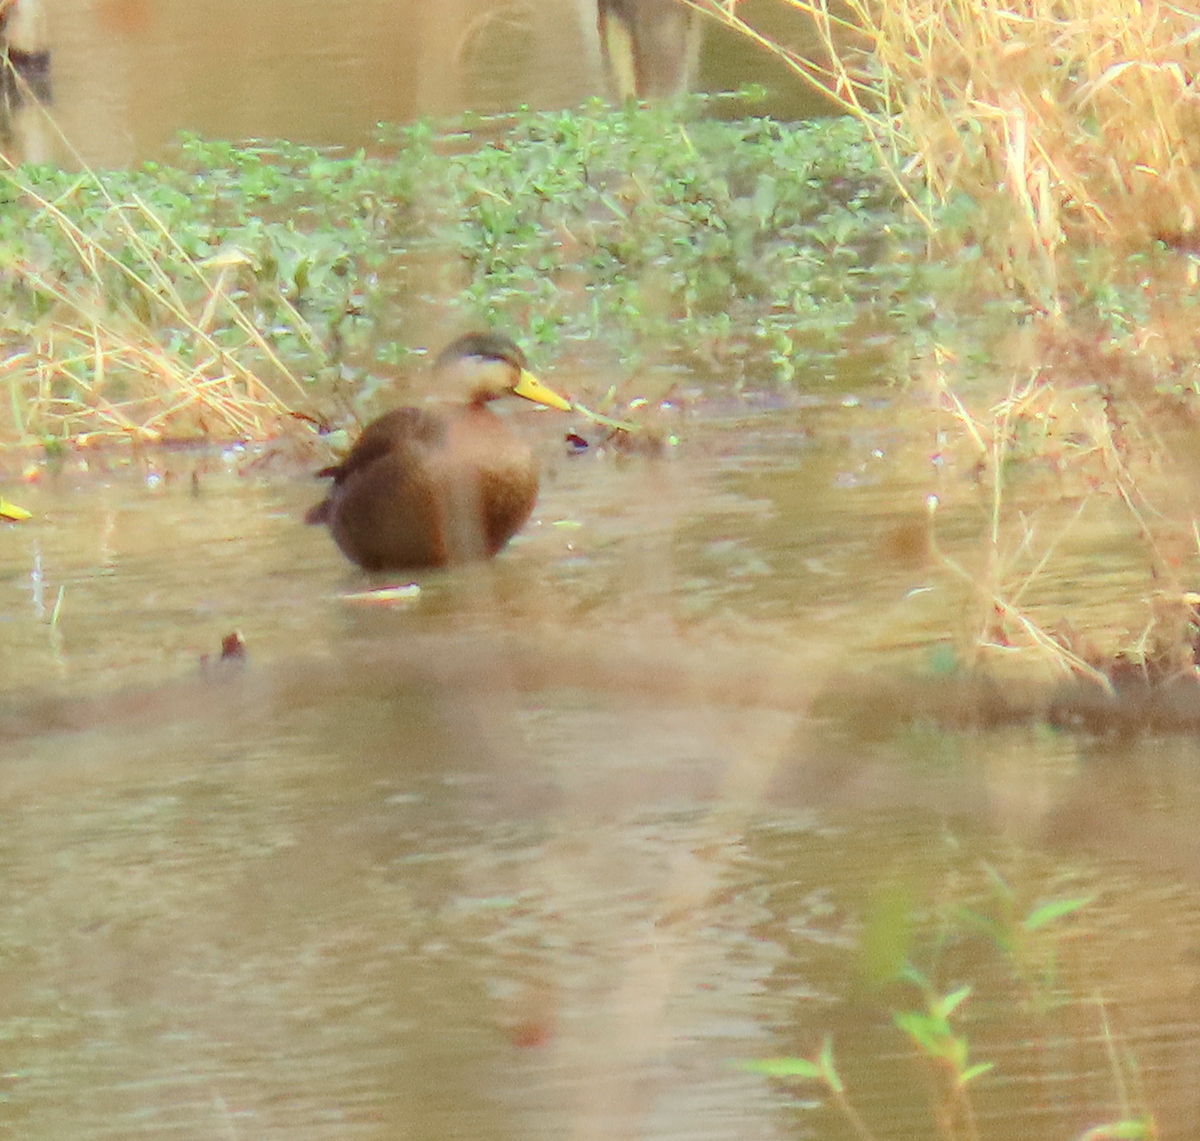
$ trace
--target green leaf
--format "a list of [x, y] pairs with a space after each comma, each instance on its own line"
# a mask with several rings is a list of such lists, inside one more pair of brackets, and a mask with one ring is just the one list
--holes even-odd
[[1039, 930], [1058, 919], [1073, 913], [1091, 904], [1097, 898], [1094, 894], [1090, 896], [1056, 900], [1035, 907], [1023, 920], [1022, 925], [1025, 930], [1031, 932]]
[[994, 1063], [987, 1062], [977, 1064], [962, 1071], [958, 1076], [956, 1085], [960, 1088], [964, 1087], [976, 1078], [994, 1069]]
[[966, 985], [936, 1001], [933, 1005], [934, 1009], [944, 1018], [948, 1018], [969, 996], [972, 990], [971, 985]]
[[841, 1094], [845, 1093], [845, 1087], [836, 1069], [834, 1062], [832, 1037], [827, 1035], [823, 1041], [818, 1060], [822, 1076], [827, 1085], [836, 1093]]
[[1108, 1123], [1090, 1128], [1079, 1137], [1078, 1141], [1146, 1141], [1157, 1134], [1152, 1122], [1129, 1120]]
[[944, 1024], [933, 1019], [925, 1013], [910, 1011], [895, 1011], [892, 1019], [898, 1027], [912, 1038], [918, 1047], [928, 1055], [941, 1057], [943, 1051], [946, 1034]]
[[739, 1068], [773, 1077], [791, 1077], [809, 1080], [824, 1080], [825, 1075], [820, 1065], [804, 1058], [794, 1057], [779, 1057], [766, 1059], [749, 1060], [739, 1063]]

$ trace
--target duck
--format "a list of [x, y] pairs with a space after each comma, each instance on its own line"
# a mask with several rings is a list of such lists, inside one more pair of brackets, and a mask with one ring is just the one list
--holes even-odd
[[326, 525], [339, 549], [361, 569], [372, 572], [440, 567], [490, 558], [498, 553], [531, 515], [539, 487], [538, 465], [531, 448], [489, 407], [492, 401], [511, 394], [560, 411], [571, 411], [572, 404], [533, 375], [519, 346], [502, 334], [474, 332], [459, 337], [439, 353], [431, 369], [437, 385], [466, 393], [466, 402], [431, 408], [399, 407], [368, 424], [344, 459], [315, 473], [333, 481], [325, 498], [305, 513], [306, 524]]

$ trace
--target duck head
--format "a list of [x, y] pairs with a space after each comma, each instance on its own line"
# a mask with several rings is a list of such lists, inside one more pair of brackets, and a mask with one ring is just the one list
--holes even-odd
[[465, 334], [447, 346], [437, 357], [433, 367], [435, 375], [459, 386], [468, 394], [469, 404], [478, 406], [507, 395], [512, 394], [561, 411], [571, 411], [571, 403], [546, 386], [529, 371], [527, 361], [521, 349], [507, 337], [491, 332]]

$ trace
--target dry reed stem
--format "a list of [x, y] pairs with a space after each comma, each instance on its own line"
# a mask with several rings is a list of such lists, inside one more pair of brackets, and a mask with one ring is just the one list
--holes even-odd
[[1011, 589], [1007, 587], [1008, 569], [1033, 543], [1034, 533], [1031, 527], [1025, 527], [1016, 550], [1005, 557], [998, 532], [992, 542], [985, 547], [987, 568], [983, 576], [970, 571], [941, 548], [936, 539], [936, 530], [931, 528], [930, 551], [936, 562], [969, 587], [979, 601], [982, 616], [973, 643], [974, 650], [1011, 651], [1015, 646], [996, 641], [994, 632], [998, 621], [1004, 621], [1006, 631], [1014, 630], [1024, 635], [1027, 647], [1034, 649], [1059, 672], [1088, 678], [1108, 692], [1112, 692], [1112, 683], [1104, 673], [1075, 653], [1020, 606], [1021, 594], [1045, 572], [1056, 547], [1083, 515], [1085, 505], [1081, 504], [1073, 516], [1046, 547], [1037, 562]]
[[[881, 165], [910, 209], [926, 228], [932, 230], [933, 219], [913, 195], [903, 156], [909, 148], [898, 144], [896, 126], [890, 117], [874, 110], [880, 103], [881, 88], [877, 78], [861, 63], [852, 62], [852, 51], [846, 47], [848, 42], [860, 45], [853, 53], [865, 59], [870, 49], [870, 36], [866, 24], [834, 14], [824, 0], [779, 0], [789, 7], [811, 18], [821, 45], [825, 61], [811, 59], [764, 35], [737, 14], [736, 0], [681, 0], [687, 5], [773, 54], [806, 83], [826, 97], [832, 103], [870, 128], [870, 138], [881, 161]], [[842, 5], [855, 16], [856, 4]]]
[[[260, 438], [268, 429], [274, 430], [289, 412], [246, 368], [218, 370], [214, 377], [203, 370], [229, 361], [229, 354], [204, 337], [200, 345], [211, 350], [201, 366], [191, 365], [164, 350], [144, 328], [121, 329], [111, 320], [102, 320], [95, 316], [97, 307], [83, 297], [48, 280], [28, 266], [23, 266], [25, 279], [85, 320], [82, 326], [63, 321], [56, 330], [78, 349], [63, 350], [48, 342], [42, 355], [35, 349], [19, 355], [21, 360], [42, 356], [38, 389], [28, 419], [36, 420], [39, 412], [60, 422], [67, 413], [86, 420], [94, 416], [100, 424], [122, 435], [131, 433], [142, 438], [160, 438], [184, 409], [200, 407], [207, 412], [206, 427], [219, 433]], [[138, 399], [122, 402], [128, 407], [158, 408], [150, 419], [113, 413], [115, 406], [100, 396], [115, 368], [118, 373], [147, 382], [148, 388]], [[51, 398], [46, 379], [60, 377], [78, 394], [78, 399]], [[253, 404], [258, 413], [249, 417], [243, 410]], [[51, 415], [51, 404], [63, 406]], [[74, 365], [88, 365], [79, 371]]]
[[[974, 652], [1033, 650], [1056, 668], [1090, 678], [1107, 690], [1112, 685], [1089, 646], [1088, 659], [1049, 627], [1061, 623], [1061, 614], [1039, 622], [1034, 588], [1054, 572], [1068, 542], [1098, 504], [1117, 502], [1123, 508], [1149, 569], [1149, 588], [1123, 600], [1120, 609], [1150, 615], [1130, 621], [1121, 646], [1126, 662], [1155, 660], [1160, 664], [1190, 646], [1193, 611], [1170, 554], [1182, 531], [1179, 522], [1161, 514], [1145, 491], [1145, 481], [1158, 474], [1164, 447], [1152, 422], [1133, 401], [1118, 418], [1111, 393], [1095, 384], [1071, 384], [1050, 369], [1036, 368], [980, 414], [973, 412], [945, 375], [946, 357], [939, 353], [932, 379], [934, 405], [955, 422], [956, 438], [967, 445], [966, 467], [973, 468], [989, 502], [979, 565], [968, 568], [941, 548], [931, 527], [931, 551], [937, 563], [970, 588], [981, 614], [973, 638]], [[1018, 496], [1007, 473], [1032, 470], [1051, 475], [1059, 494]]]
[[[157, 438], [182, 431], [263, 439], [294, 419], [289, 404], [212, 335], [220, 316], [225, 316], [297, 399], [307, 402], [309, 393], [227, 291], [232, 268], [249, 260], [242, 255], [223, 255], [202, 264], [190, 259], [152, 207], [135, 195], [129, 204], [114, 201], [102, 179], [83, 162], [45, 107], [33, 100], [55, 133], [85, 172], [53, 202], [38, 192], [7, 158], [2, 158], [11, 186], [41, 208], [74, 252], [84, 283], [76, 286], [49, 279], [25, 260], [9, 267], [22, 279], [73, 316], [60, 324], [56, 332], [34, 330], [32, 345], [2, 362], [9, 382], [13, 424], [22, 436], [44, 421], [62, 430], [71, 424], [86, 434]], [[112, 313], [105, 300], [104, 270], [119, 273], [152, 312], [164, 312], [172, 327], [187, 335], [187, 358], [164, 348], [144, 323]], [[108, 204], [105, 216], [138, 259], [140, 270], [127, 265], [98, 239], [69, 218], [63, 206], [84, 186], [95, 186]], [[176, 279], [163, 264], [160, 256], [129, 219], [131, 211], [145, 221], [186, 275]], [[279, 300], [295, 331], [310, 348], [320, 348], [313, 330], [285, 297]], [[203, 297], [198, 316], [193, 317], [179, 287], [188, 277], [200, 286]], [[104, 395], [109, 383], [118, 379], [135, 394], [115, 401]]]
[[[1185, 241], [1196, 231], [1200, 209], [1200, 39], [1195, 11], [1177, 4], [1119, 0], [1028, 0], [1017, 7], [1006, 0], [779, 0], [811, 20], [827, 58], [814, 64], [759, 33], [737, 15], [735, 4], [716, 0], [686, 0], [694, 7], [774, 53], [800, 77], [865, 124], [898, 185], [917, 173], [938, 202], [960, 193], [970, 196], [981, 214], [977, 238], [1013, 285], [1059, 312], [1063, 251], [1072, 239], [1109, 245], [1143, 245], [1154, 237]], [[916, 215], [931, 226], [925, 210]]]
[[[175, 283], [137, 232], [123, 219], [124, 208], [112, 202], [113, 215], [151, 275], [152, 283], [82, 231], [59, 207], [16, 178], [15, 171], [10, 168], [10, 178], [16, 187], [37, 202], [73, 244], [98, 291], [101, 287], [99, 265], [104, 262], [122, 274], [153, 304], [163, 307], [179, 326], [191, 334], [197, 349], [206, 351], [209, 361], [221, 363], [222, 371], [207, 379], [219, 381], [217, 393], [188, 392], [198, 376], [195, 368], [144, 341], [140, 330], [129, 336], [94, 318], [95, 306], [77, 292], [56, 285], [26, 266], [24, 275], [41, 290], [92, 322], [92, 337], [143, 366], [140, 375], [161, 385], [160, 395], [176, 400], [178, 408], [200, 401], [213, 413], [217, 424], [236, 432], [261, 431], [262, 422], [241, 416], [236, 409], [243, 399], [232, 386], [241, 383], [261, 408], [277, 421], [290, 415], [290, 409], [263, 385], [257, 376], [218, 345], [200, 323], [192, 319]], [[298, 393], [304, 388], [281, 362], [250, 320], [202, 273], [202, 267], [189, 260], [158, 217], [143, 201], [134, 201], [139, 211], [160, 232], [180, 261], [205, 287], [208, 295], [203, 311], [209, 321], [221, 302], [232, 312], [235, 324], [244, 331]], [[157, 435], [157, 429], [146, 426], [146, 434]], [[96, 360], [101, 363], [109, 353], [99, 353]], [[177, 401], [179, 389], [185, 398]]]
[[[918, 176], [933, 202], [965, 201], [969, 208], [934, 232], [931, 213], [916, 211], [934, 239], [954, 252], [964, 245], [978, 247], [983, 262], [1025, 305], [1059, 319], [1098, 289], [1124, 283], [1122, 254], [1148, 248], [1156, 238], [1191, 251], [1200, 247], [1200, 13], [1192, 5], [1114, 0], [815, 0], [778, 0], [813, 23], [825, 58], [812, 64], [745, 25], [731, 0], [689, 0], [693, 6], [771, 51], [808, 83], [865, 125], [896, 185]], [[1151, 312], [1127, 337], [1128, 351], [1144, 353], [1151, 379], [1085, 349], [1072, 368], [1043, 370], [1041, 360], [1069, 355], [1080, 348], [1057, 320], [1058, 344], [1039, 345], [1038, 361], [1002, 401], [976, 417], [945, 379], [939, 360], [936, 403], [953, 417], [991, 496], [982, 570], [971, 573], [937, 550], [941, 564], [970, 585], [984, 611], [976, 648], [1011, 631], [1059, 665], [1108, 685], [1106, 679], [1032, 619], [1026, 603], [1097, 493], [1118, 498], [1148, 557], [1150, 597], [1128, 601], [1169, 610], [1184, 594], [1161, 591], [1161, 583], [1177, 581], [1162, 543], [1165, 520], [1141, 484], [1165, 453], [1138, 400], [1156, 392], [1165, 365], [1182, 392], [1195, 392], [1192, 362], [1200, 358], [1194, 314], [1185, 301], [1195, 295], [1195, 275], [1179, 283], [1147, 281], [1140, 290]], [[1025, 517], [1006, 483], [1016, 430], [1040, 419], [1059, 428], [1043, 440], [1035, 463], [1072, 469], [1085, 486], [1077, 508], [1061, 521], [1066, 495], [1047, 505], [1059, 529], [1047, 539], [1035, 526], [1040, 507]], [[1142, 432], [1133, 443], [1112, 410], [1116, 403]], [[1142, 630], [1147, 643], [1158, 614]]]

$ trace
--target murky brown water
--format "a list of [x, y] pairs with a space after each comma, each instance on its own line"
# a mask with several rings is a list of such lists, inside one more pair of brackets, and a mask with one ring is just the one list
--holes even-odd
[[[683, 425], [683, 445], [671, 459], [558, 458], [552, 429], [542, 435], [550, 464], [534, 524], [492, 565], [423, 577], [417, 602], [388, 611], [344, 599], [362, 584], [323, 534], [298, 522], [320, 491], [312, 479], [245, 475], [242, 453], [67, 468], [11, 495], [35, 513], [31, 523], [0, 529], [0, 1127], [27, 1138], [760, 1138], [852, 1136], [827, 1098], [738, 1070], [741, 1059], [814, 1053], [829, 1034], [855, 1106], [878, 1138], [933, 1137], [939, 1089], [891, 1022], [915, 992], [871, 986], [873, 932], [889, 907], [912, 917], [912, 955], [942, 993], [972, 983], [958, 1026], [998, 1072], [977, 1088], [979, 1136], [1019, 1141], [1074, 1137], [1105, 1120], [1153, 1111], [1163, 1138], [1196, 1136], [1200, 912], [1195, 741], [1096, 741], [1034, 727], [952, 734], [899, 717], [906, 690], [880, 687], [966, 622], [965, 587], [925, 556], [925, 494], [944, 489], [896, 409], [833, 401]], [[113, 165], [160, 153], [175, 130], [359, 145], [377, 122], [474, 106], [565, 105], [603, 89], [589, 4], [502, 5], [286, 0], [51, 0], [57, 121], [87, 161]], [[1087, 624], [1138, 580], [1124, 531], [1100, 518], [1030, 593]], [[1041, 900], [1095, 896], [1079, 916], [1041, 931], [1011, 923], [1005, 952], [970, 926], [963, 909], [1023, 916]], [[976, 571], [980, 512], [960, 500], [938, 522], [942, 549]], [[251, 662], [240, 672], [199, 667], [235, 625], [246, 633]], [[43, 130], [31, 153], [64, 153]], [[1012, 891], [999, 903], [990, 867]]]
[[[446, 115], [468, 110], [510, 110], [523, 103], [538, 108], [571, 106], [607, 91], [591, 0], [316, 0], [42, 0], [48, 14], [54, 95], [52, 114], [67, 143], [38, 115], [23, 116], [19, 132], [28, 157], [68, 160], [71, 149], [91, 165], [119, 166], [163, 154], [177, 133], [184, 130], [224, 139], [264, 138], [353, 147], [371, 143], [379, 122], [407, 122], [419, 115]], [[718, 30], [708, 33], [699, 81], [722, 91], [752, 82], [769, 85], [774, 97], [758, 109], [805, 115], [818, 106], [761, 52]], [[781, 7], [772, 0], [756, 0], [758, 14], [776, 34], [802, 36], [802, 30], [780, 23]]]
[[[1194, 1136], [1200, 893], [1188, 864], [1197, 803], [1194, 741], [1100, 744], [1030, 728], [964, 735], [903, 727], [859, 694], [855, 716], [812, 719], [808, 705], [840, 670], [942, 635], [955, 599], [941, 571], [899, 553], [887, 536], [898, 514], [920, 511], [928, 474], [900, 451], [879, 410], [833, 404], [689, 425], [677, 455], [664, 462], [597, 457], [552, 461], [534, 523], [493, 565], [423, 578], [420, 601], [399, 610], [364, 609], [341, 596], [361, 584], [323, 534], [298, 522], [317, 490], [311, 479], [237, 477], [241, 457], [172, 457], [173, 479], [148, 482], [141, 464], [102, 478], [68, 471], [21, 494], [35, 521], [0, 532], [0, 589], [3, 593], [0, 849], [4, 1127], [19, 1137], [766, 1138], [851, 1135], [822, 1099], [737, 1070], [739, 1059], [814, 1052], [831, 1033], [855, 1103], [879, 1138], [930, 1137], [934, 1095], [890, 1020], [913, 995], [872, 991], [861, 948], [881, 898], [905, 898], [922, 935], [911, 951], [943, 990], [975, 984], [961, 1020], [976, 1060], [996, 1060], [1002, 1078], [977, 1094], [982, 1137], [1071, 1137], [1120, 1113], [1123, 1082], [1159, 1116], [1163, 1137]], [[987, 909], [985, 860], [1012, 886], [1019, 915], [1039, 899], [1096, 894], [1081, 917], [1005, 956], [961, 921], [962, 906]], [[245, 670], [204, 676], [195, 662], [237, 624], [252, 654]], [[1135, 1077], [1115, 1059], [1132, 1049]]]

